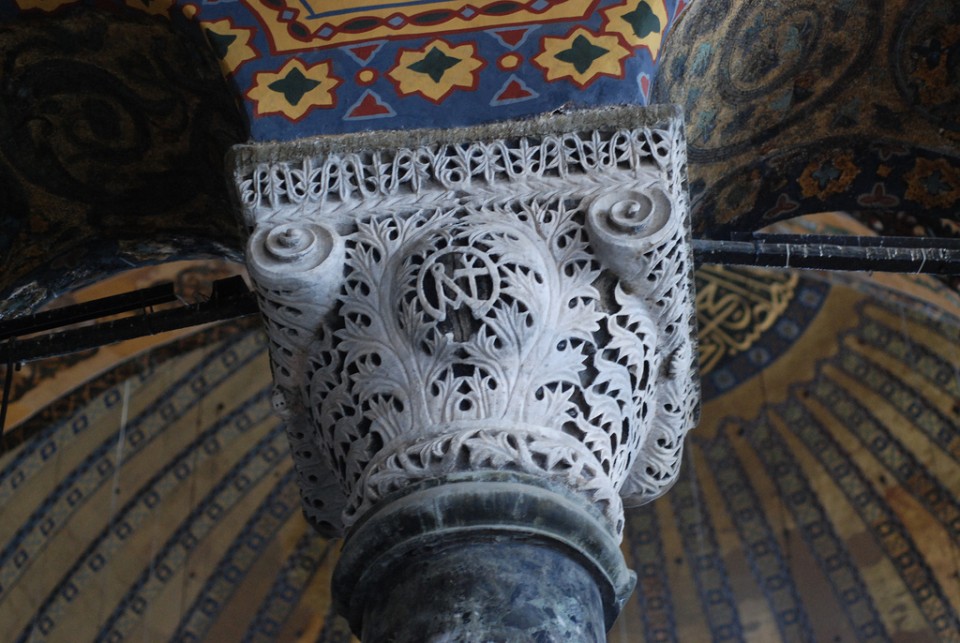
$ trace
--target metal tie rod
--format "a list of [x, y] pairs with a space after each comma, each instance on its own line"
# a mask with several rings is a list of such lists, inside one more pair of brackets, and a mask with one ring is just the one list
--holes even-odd
[[905, 237], [871, 237], [820, 235], [779, 235], [753, 234], [746, 237], [727, 240], [693, 239], [693, 250], [696, 263], [757, 266], [762, 267], [815, 269], [819, 270], [912, 273], [919, 274], [960, 275], [960, 240]]
[[[258, 309], [255, 295], [249, 291], [241, 276], [215, 282], [212, 296], [208, 301], [157, 312], [140, 314], [81, 327], [18, 340], [7, 330], [7, 339], [0, 344], [0, 360], [7, 364], [14, 364], [73, 353], [125, 340], [198, 325], [211, 322], [228, 320], [257, 313]], [[20, 317], [11, 321], [25, 324]], [[4, 331], [4, 324], [0, 324], [0, 334]]]
[[[145, 312], [150, 306], [175, 300], [172, 284], [160, 286], [0, 322], [0, 364], [12, 364], [61, 355], [168, 330], [255, 314], [258, 310], [255, 298], [240, 277], [217, 281], [210, 301], [158, 312]], [[695, 263], [844, 271], [864, 271], [960, 275], [960, 240], [935, 238], [816, 235], [793, 235], [746, 233], [727, 240], [696, 239], [692, 240]], [[134, 316], [25, 339], [18, 338], [84, 321], [89, 321], [120, 312], [138, 310], [144, 311]]]

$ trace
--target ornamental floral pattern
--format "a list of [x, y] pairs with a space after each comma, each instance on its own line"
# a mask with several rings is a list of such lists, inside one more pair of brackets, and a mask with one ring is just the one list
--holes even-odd
[[420, 50], [401, 50], [398, 55], [396, 64], [387, 75], [394, 81], [397, 91], [401, 95], [418, 94], [431, 101], [438, 104], [455, 89], [473, 90], [477, 86], [479, 70], [485, 66], [485, 62], [476, 57], [476, 48], [471, 43], [453, 47], [440, 38], [429, 43]]
[[[474, 0], [468, 3], [440, 0], [395, 3], [307, 0], [263, 0], [193, 2], [189, 0], [99, 0], [95, 5], [159, 16], [175, 31], [191, 35], [202, 29], [226, 79], [248, 114], [251, 140], [290, 140], [311, 134], [324, 135], [380, 129], [465, 126], [547, 113], [573, 104], [581, 106], [647, 104], [663, 43], [686, 4], [683, 0]], [[63, 8], [91, 4], [85, 0], [16, 0], [10, 9], [29, 14], [54, 13]]]
[[601, 76], [608, 76], [622, 79], [624, 72], [623, 62], [630, 54], [617, 35], [597, 35], [584, 28], [576, 28], [563, 38], [544, 38], [542, 52], [533, 59], [533, 63], [543, 69], [547, 81], [551, 82], [561, 79], [567, 79], [581, 89], [585, 88]]
[[302, 119], [311, 109], [332, 107], [337, 103], [333, 90], [343, 81], [332, 74], [330, 62], [322, 62], [308, 67], [297, 59], [293, 59], [275, 73], [264, 72], [257, 74], [254, 85], [247, 95], [256, 105], [256, 112], [261, 115], [280, 113], [294, 120]]
[[[307, 516], [330, 530], [351, 525], [385, 497], [422, 482], [466, 472], [515, 471], [551, 480], [585, 496], [603, 513], [615, 534], [623, 529], [623, 503], [644, 503], [662, 494], [676, 478], [686, 431], [696, 423], [698, 393], [691, 272], [680, 119], [667, 117], [659, 126], [563, 131], [583, 121], [560, 117], [524, 124], [530, 134], [457, 143], [349, 151], [357, 140], [317, 141], [332, 150], [294, 163], [253, 164], [237, 172], [239, 195], [249, 227], [248, 267], [259, 292], [269, 335], [277, 389], [273, 404], [287, 421]], [[585, 113], [586, 122], [638, 118], [643, 110]], [[331, 495], [331, 472], [343, 494]]]
[[605, 21], [603, 31], [620, 34], [632, 48], [645, 47], [655, 62], [657, 60], [665, 28], [669, 21], [667, 13], [667, 8], [662, 2], [643, 0], [625, 0], [622, 4], [603, 10]]

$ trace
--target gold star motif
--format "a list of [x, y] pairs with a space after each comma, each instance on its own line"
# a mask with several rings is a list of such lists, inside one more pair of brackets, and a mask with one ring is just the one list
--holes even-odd
[[438, 38], [419, 50], [401, 50], [395, 65], [387, 74], [394, 83], [399, 94], [404, 95], [418, 94], [438, 104], [457, 88], [471, 90], [477, 87], [479, 70], [485, 66], [484, 62], [476, 56], [476, 47], [469, 43], [455, 47]]
[[219, 61], [222, 72], [225, 76], [232, 74], [245, 62], [257, 57], [257, 52], [251, 44], [253, 30], [248, 28], [234, 28], [229, 19], [223, 19], [202, 24], [207, 33], [207, 38], [213, 50]]
[[855, 162], [851, 153], [846, 153], [828, 157], [826, 156], [815, 158], [803, 171], [797, 181], [805, 198], [813, 197], [823, 200], [833, 194], [841, 194], [851, 185], [853, 181], [860, 173], [860, 169]]
[[633, 48], [646, 47], [650, 52], [652, 58], [656, 62], [664, 32], [669, 18], [663, 0], [627, 0], [622, 4], [603, 10], [605, 20], [602, 31], [606, 33], [613, 33], [621, 35], [625, 42]]
[[943, 208], [953, 207], [960, 202], [960, 171], [945, 159], [927, 159], [920, 157], [916, 161], [913, 169], [904, 175], [908, 186], [905, 197], [930, 208], [938, 207]]
[[545, 71], [546, 79], [549, 83], [566, 77], [582, 89], [604, 75], [622, 79], [624, 72], [623, 61], [630, 56], [630, 51], [624, 47], [619, 36], [614, 34], [595, 35], [584, 27], [578, 27], [564, 37], [548, 37], [543, 39], [543, 51], [531, 61]]
[[260, 72], [255, 75], [253, 87], [245, 95], [255, 103], [255, 115], [259, 117], [270, 114], [280, 114], [294, 121], [299, 120], [314, 108], [329, 108], [335, 106], [337, 100], [333, 91], [343, 81], [331, 73], [331, 62], [326, 61], [307, 67], [299, 60], [291, 59], [278, 72]]

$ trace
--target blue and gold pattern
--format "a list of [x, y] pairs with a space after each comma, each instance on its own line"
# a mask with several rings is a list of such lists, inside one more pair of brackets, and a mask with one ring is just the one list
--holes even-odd
[[[276, 108], [268, 112], [248, 105], [253, 139], [293, 139], [305, 130], [317, 135], [377, 128], [443, 127], [493, 121], [548, 112], [572, 101], [577, 104], [646, 103], [661, 44], [678, 12], [676, 0], [560, 0], [488, 1], [466, 4], [445, 1], [390, 4], [347, 2], [333, 11], [321, 3], [276, 2], [204, 2], [192, 11], [192, 19], [208, 26], [230, 18], [237, 28], [257, 29], [250, 46], [263, 55], [237, 63], [228, 51], [222, 59], [235, 86], [247, 97], [257, 74], [278, 74], [293, 56], [305, 65], [329, 64], [332, 76], [361, 81], [342, 84], [331, 92], [336, 103], [315, 104], [319, 109], [303, 118], [302, 107], [275, 96]], [[298, 121], [302, 128], [293, 128], [290, 121]], [[269, 100], [263, 91], [258, 100]]]
[[885, 211], [910, 212], [922, 227], [938, 225], [939, 219], [955, 221], [960, 201], [960, 82], [956, 62], [960, 49], [960, 5], [952, 0], [864, 0], [856, 3], [819, 0], [805, 3], [716, 1], [692, 4], [664, 47], [651, 102], [682, 104], [687, 116], [693, 222], [702, 234], [720, 237], [733, 230], [754, 230], [773, 221], [801, 214], [836, 211], [856, 212], [865, 220]]
[[[539, 114], [570, 105], [645, 104], [654, 79], [660, 50], [684, 2], [677, 0], [476, 0], [467, 4], [445, 0], [392, 3], [351, 0], [332, 5], [316, 0], [248, 0], [242, 3], [217, 0], [107, 0], [98, 4], [164, 17], [177, 30], [204, 30], [210, 48], [237, 96], [243, 97], [253, 140], [280, 140], [312, 135], [383, 129], [466, 125]], [[93, 0], [20, 0], [16, 10], [33, 14], [65, 11]]]
[[[699, 599], [699, 619], [676, 618], [675, 640], [743, 640], [745, 630], [764, 640], [887, 640], [913, 636], [920, 640], [954, 640], [960, 633], [960, 596], [956, 584], [960, 517], [956, 492], [960, 478], [957, 428], [960, 418], [960, 320], [950, 317], [933, 319], [916, 309], [881, 303], [835, 286], [826, 293], [817, 317], [804, 323], [793, 348], [766, 369], [705, 404], [703, 425], [691, 435], [684, 470], [671, 496], [671, 514], [656, 505], [634, 511], [649, 517], [628, 519], [627, 539], [651, 537], [645, 526], [656, 520], [663, 539], [655, 559], [666, 576], [661, 611], [679, 610], [692, 598], [684, 590], [693, 586]], [[641, 640], [663, 640], [661, 632], [651, 627]], [[666, 540], [674, 527], [682, 537], [679, 546]], [[849, 329], [836, 336], [838, 316]], [[811, 286], [801, 279], [797, 290]]]

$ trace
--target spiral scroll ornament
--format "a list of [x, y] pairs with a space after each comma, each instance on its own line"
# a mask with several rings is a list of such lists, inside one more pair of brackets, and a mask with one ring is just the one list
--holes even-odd
[[306, 353], [315, 340], [317, 327], [333, 305], [335, 292], [340, 284], [339, 266], [344, 254], [344, 242], [340, 235], [325, 225], [309, 222], [288, 222], [277, 224], [262, 224], [255, 229], [247, 243], [247, 267], [259, 296], [259, 302], [271, 344], [270, 355], [275, 384], [272, 400], [273, 409], [286, 423], [292, 451], [298, 464], [297, 471], [306, 516], [317, 530], [328, 535], [340, 534], [343, 498], [331, 490], [335, 484], [327, 459], [316, 445], [315, 432], [304, 403], [306, 392], [301, 374], [310, 368]]
[[315, 270], [333, 254], [342, 255], [342, 242], [336, 233], [325, 226], [311, 223], [284, 223], [273, 227], [267, 226], [257, 227], [248, 244], [248, 257], [254, 271], [264, 280], [274, 279], [278, 280], [304, 278], [304, 274]]
[[672, 216], [670, 199], [659, 185], [654, 184], [647, 187], [644, 191], [616, 192], [600, 196], [589, 206], [586, 221], [593, 242], [608, 263], [621, 279], [630, 281], [640, 273], [646, 273], [659, 258], [656, 252], [657, 247], [674, 237], [681, 231], [681, 222]]

